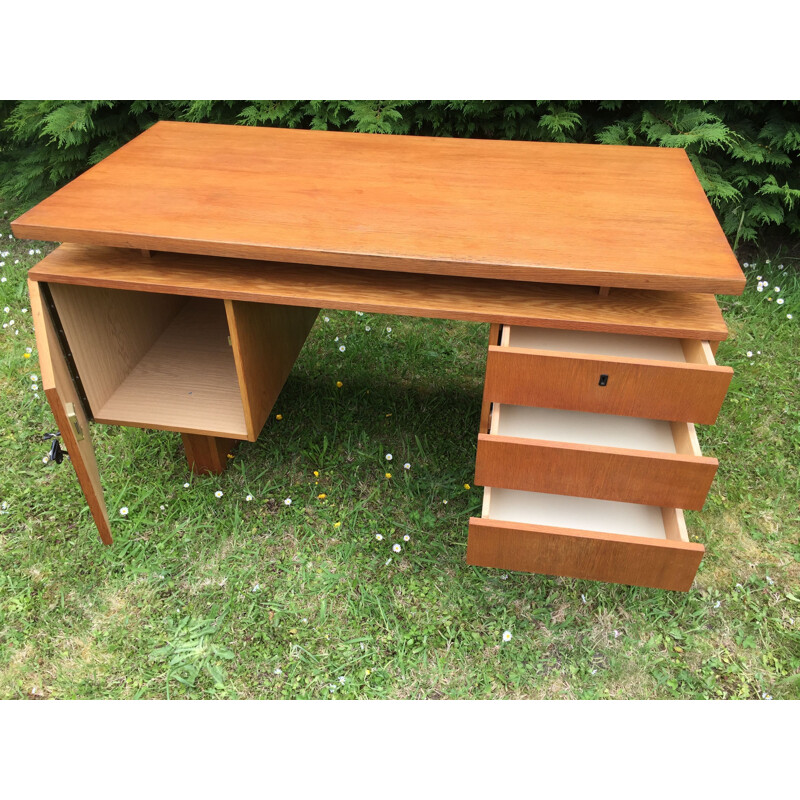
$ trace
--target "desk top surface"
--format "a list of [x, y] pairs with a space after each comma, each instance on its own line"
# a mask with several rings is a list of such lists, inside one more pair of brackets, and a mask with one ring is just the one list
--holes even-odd
[[295, 263], [537, 282], [737, 294], [744, 289], [744, 276], [687, 157], [680, 149], [397, 136], [185, 123], [161, 121], [16, 220], [11, 226], [18, 237]]

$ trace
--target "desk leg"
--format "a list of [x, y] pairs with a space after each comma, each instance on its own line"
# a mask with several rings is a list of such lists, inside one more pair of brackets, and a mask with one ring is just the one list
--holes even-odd
[[228, 460], [227, 456], [238, 440], [218, 437], [181, 433], [188, 464], [191, 470], [198, 474], [222, 474], [226, 469]]

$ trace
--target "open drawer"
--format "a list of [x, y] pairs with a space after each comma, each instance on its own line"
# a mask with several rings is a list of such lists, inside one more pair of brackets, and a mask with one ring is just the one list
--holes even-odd
[[650, 419], [711, 424], [715, 421], [725, 397], [733, 372], [729, 367], [717, 366], [709, 342], [700, 340], [511, 326], [502, 326], [500, 345], [491, 345], [488, 352], [484, 398], [490, 402], [602, 413]]
[[254, 441], [259, 434], [316, 317], [318, 309], [163, 294], [56, 283], [48, 283], [43, 294], [49, 292], [94, 421]]
[[689, 542], [682, 511], [635, 504], [493, 488], [485, 488], [483, 518], [470, 518], [466, 561], [472, 565], [555, 575], [664, 589], [689, 591], [704, 552], [703, 545]]
[[478, 434], [475, 483], [479, 485], [699, 510], [703, 506], [718, 466], [717, 459], [702, 456], [693, 424], [555, 409], [496, 404], [492, 407], [490, 432]]

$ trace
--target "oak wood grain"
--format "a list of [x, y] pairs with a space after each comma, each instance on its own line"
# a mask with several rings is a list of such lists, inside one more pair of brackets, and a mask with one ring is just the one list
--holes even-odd
[[[493, 402], [611, 414], [660, 420], [713, 424], [724, 400], [733, 372], [730, 367], [668, 362], [661, 361], [490, 346], [486, 366], [485, 395]], [[600, 375], [608, 375], [607, 386], [600, 386]]]
[[[102, 542], [108, 546], [113, 543], [110, 525], [89, 425], [70, 375], [68, 367], [60, 346], [54, 324], [49, 312], [43, 305], [39, 284], [29, 281], [28, 287], [41, 373], [42, 386], [51, 408], [71, 463], [74, 468]], [[66, 403], [72, 403], [84, 438], [79, 442], [67, 416]]]
[[358, 268], [587, 285], [724, 293], [742, 293], [745, 278], [685, 153], [682, 149], [381, 135], [160, 121], [12, 223], [16, 237]]
[[610, 500], [658, 506], [667, 506], [701, 510], [718, 467], [717, 459], [686, 455], [513, 437], [480, 433], [478, 439], [475, 479], [477, 485]]
[[134, 250], [64, 244], [39, 262], [29, 273], [34, 280], [154, 292], [312, 307], [347, 309], [383, 313], [563, 329], [649, 335], [676, 338], [726, 339], [727, 328], [713, 296], [673, 291], [616, 290], [602, 299], [592, 287], [556, 285], [321, 267], [163, 253], [146, 258]]
[[251, 442], [256, 440], [283, 386], [317, 316], [318, 309], [312, 308], [226, 300], [225, 305], [247, 428], [247, 437]]
[[539, 573], [672, 590], [686, 591], [690, 589], [704, 552], [702, 544], [671, 539], [656, 539], [486, 519], [470, 518], [466, 561], [471, 565]]

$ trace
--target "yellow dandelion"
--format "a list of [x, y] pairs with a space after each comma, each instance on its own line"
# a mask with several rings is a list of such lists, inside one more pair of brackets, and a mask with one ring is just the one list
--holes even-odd
[[385, 478], [387, 479], [391, 479], [392, 475], [391, 473], [387, 472], [385, 474]]
[[388, 413], [384, 416], [387, 418], [392, 416], [392, 413]]
[[337, 381], [336, 384], [337, 388], [342, 388], [343, 384], [341, 381]]
[[314, 470], [313, 474], [315, 477], [319, 477], [319, 471], [315, 470]]
[[469, 484], [467, 483], [464, 484], [464, 489], [467, 490], [469, 490], [471, 488]]
[[332, 524], [334, 528], [338, 528], [341, 526], [341, 522], [340, 521], [338, 521]]
[[234, 457], [234, 455], [230, 453], [228, 453], [227, 455], [226, 453], [227, 459], [233, 459]]
[[283, 418], [282, 414], [276, 414], [276, 420], [282, 420]]
[[31, 358], [31, 354], [27, 353], [25, 353], [24, 355], [23, 353], [23, 358], [27, 359]]
[[326, 499], [327, 497], [328, 496], [324, 493], [322, 493], [318, 495], [318, 499]]

